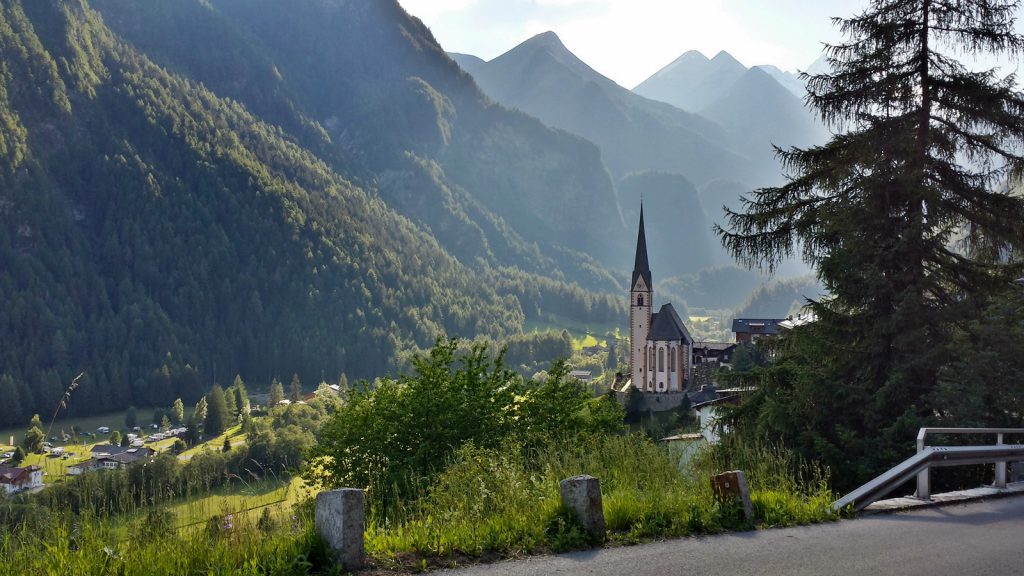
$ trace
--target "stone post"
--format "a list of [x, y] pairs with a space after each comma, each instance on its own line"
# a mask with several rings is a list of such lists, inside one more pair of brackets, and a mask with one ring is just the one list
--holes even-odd
[[735, 502], [741, 504], [744, 518], [752, 521], [755, 517], [754, 511], [745, 475], [740, 469], [723, 473], [712, 477], [711, 482], [712, 488], [717, 498], [724, 502]]
[[343, 569], [352, 571], [361, 569], [364, 565], [364, 490], [347, 488], [318, 493], [316, 500], [315, 525], [317, 531], [332, 551], [335, 561], [341, 565]]
[[603, 542], [605, 537], [605, 522], [600, 484], [598, 479], [588, 475], [581, 475], [561, 480], [559, 485], [562, 504], [573, 512], [586, 531], [598, 542]]

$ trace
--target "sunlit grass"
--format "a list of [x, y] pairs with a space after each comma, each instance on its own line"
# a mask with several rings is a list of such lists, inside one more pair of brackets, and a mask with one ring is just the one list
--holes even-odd
[[[758, 519], [766, 525], [788, 525], [835, 520], [830, 504], [833, 498], [820, 471], [794, 462], [786, 451], [757, 446], [742, 449], [729, 463], [720, 453], [707, 452], [682, 470], [674, 453], [639, 436], [607, 438], [595, 444], [550, 449], [525, 459], [509, 450], [499, 451], [464, 448], [431, 489], [412, 502], [384, 511], [371, 509], [366, 541], [368, 554], [382, 564], [415, 568], [418, 562], [444, 563], [464, 556], [477, 557], [488, 555], [512, 556], [539, 551], [556, 551], [589, 546], [590, 542], [559, 507], [558, 482], [562, 479], [584, 473], [600, 478], [608, 539], [631, 544], [653, 538], [685, 536], [755, 528], [753, 524], [743, 519], [736, 505], [719, 503], [711, 493], [710, 475], [746, 464]], [[792, 478], [794, 468], [800, 470], [801, 477]]]

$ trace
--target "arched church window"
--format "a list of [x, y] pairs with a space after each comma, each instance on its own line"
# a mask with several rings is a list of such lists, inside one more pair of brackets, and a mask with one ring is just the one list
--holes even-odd
[[638, 306], [644, 306], [644, 299], [643, 295], [639, 295], [638, 298]]
[[669, 358], [669, 368], [671, 372], [675, 372], [676, 370], [676, 359], [675, 350], [674, 350], [670, 353]]
[[665, 350], [662, 348], [658, 350], [658, 372], [664, 372], [664, 358]]

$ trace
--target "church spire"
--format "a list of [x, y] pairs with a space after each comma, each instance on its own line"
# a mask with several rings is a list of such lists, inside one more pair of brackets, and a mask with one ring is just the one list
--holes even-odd
[[648, 290], [652, 289], [651, 274], [648, 261], [644, 222], [643, 204], [641, 204], [639, 227], [634, 268], [632, 278], [632, 287], [636, 286], [638, 278], [642, 277]]

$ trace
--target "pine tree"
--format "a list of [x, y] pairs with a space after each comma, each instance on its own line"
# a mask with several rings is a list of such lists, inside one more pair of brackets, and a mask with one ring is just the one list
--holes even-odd
[[240, 417], [250, 413], [250, 404], [245, 385], [240, 375], [236, 375], [232, 387], [236, 396], [235, 401], [238, 413]]
[[207, 397], [207, 401], [208, 407], [206, 417], [204, 421], [204, 432], [209, 435], [214, 436], [221, 434], [227, 427], [229, 423], [229, 414], [226, 403], [224, 390], [218, 385], [214, 385], [210, 393]]
[[283, 384], [276, 378], [274, 378], [271, 385], [269, 396], [269, 407], [277, 406], [284, 398]]
[[202, 425], [206, 420], [208, 412], [208, 404], [207, 397], [203, 396], [198, 401], [194, 409], [192, 418], [197, 426]]
[[290, 386], [289, 400], [292, 402], [299, 402], [302, 398], [302, 389], [301, 382], [297, 374], [293, 374]]
[[130, 406], [127, 410], [125, 414], [125, 424], [126, 428], [130, 430], [134, 429], [137, 425], [137, 415], [136, 410], [134, 406]]
[[174, 402], [171, 409], [171, 414], [175, 425], [179, 425], [183, 424], [185, 420], [184, 411], [184, 407], [183, 402], [181, 398], [177, 398]]
[[995, 289], [1021, 270], [1018, 265], [967, 258], [953, 247], [953, 235], [968, 229], [968, 239], [994, 250], [1022, 244], [1023, 200], [994, 191], [1009, 174], [1024, 168], [1024, 104], [1011, 77], [1000, 79], [995, 70], [971, 72], [953, 58], [957, 55], [1019, 55], [1024, 49], [1024, 39], [1013, 31], [1019, 1], [874, 0], [866, 11], [850, 19], [836, 19], [849, 41], [826, 49], [833, 72], [808, 78], [808, 102], [838, 134], [824, 146], [778, 152], [791, 178], [785, 186], [756, 190], [741, 213], [728, 211], [729, 231], [718, 229], [723, 243], [741, 263], [771, 270], [798, 251], [816, 270], [831, 296], [810, 304], [819, 321], [805, 329], [815, 334], [818, 354], [794, 354], [807, 362], [788, 364], [788, 377], [767, 379], [764, 394], [777, 394], [766, 405], [774, 411], [758, 419], [763, 427], [800, 445], [808, 454], [826, 458], [836, 475], [866, 476], [905, 454], [914, 429], [936, 416], [931, 400], [941, 365], [948, 360], [949, 323], [958, 321], [963, 296]]

